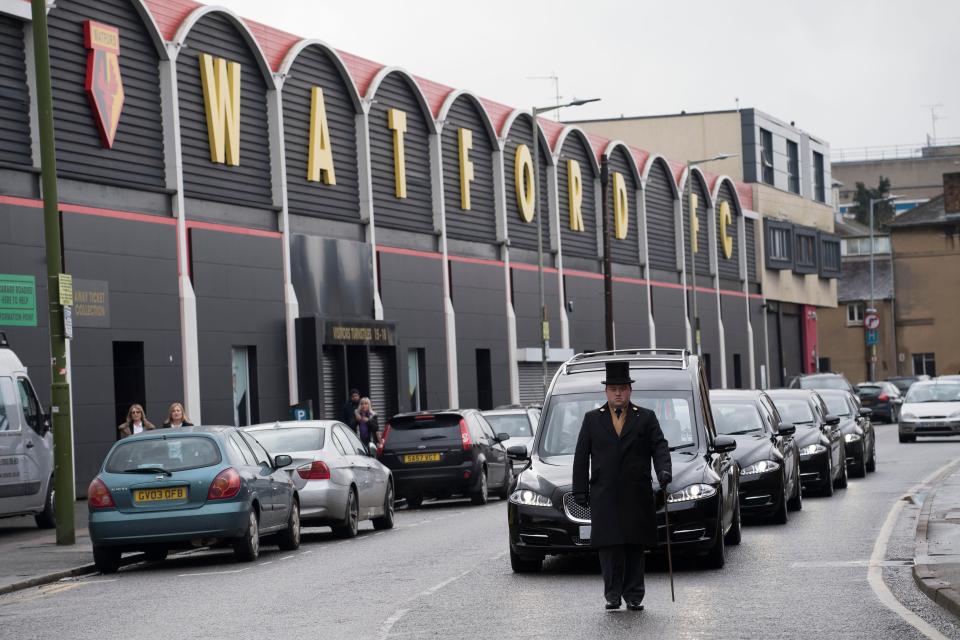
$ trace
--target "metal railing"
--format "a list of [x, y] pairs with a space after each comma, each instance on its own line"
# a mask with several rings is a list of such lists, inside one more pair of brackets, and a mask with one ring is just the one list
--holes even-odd
[[854, 147], [830, 150], [830, 158], [832, 163], [919, 158], [921, 157], [932, 158], [949, 155], [960, 155], [960, 148], [956, 154], [948, 152], [946, 148], [960, 146], [960, 138], [939, 138], [935, 141], [916, 143], [876, 146]]

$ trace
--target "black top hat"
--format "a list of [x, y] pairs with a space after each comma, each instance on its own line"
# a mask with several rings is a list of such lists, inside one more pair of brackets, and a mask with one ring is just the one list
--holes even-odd
[[605, 363], [606, 371], [606, 379], [602, 381], [602, 385], [612, 385], [631, 384], [635, 381], [630, 378], [629, 369], [629, 362], [621, 361], [609, 361]]

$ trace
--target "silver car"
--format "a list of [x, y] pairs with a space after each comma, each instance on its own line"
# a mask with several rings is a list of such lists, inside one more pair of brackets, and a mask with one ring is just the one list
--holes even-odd
[[[509, 433], [510, 439], [504, 442], [504, 446], [508, 447], [522, 445], [530, 451], [540, 417], [541, 409], [536, 406], [525, 407], [516, 405], [510, 405], [480, 412], [492, 427], [495, 433]], [[514, 473], [519, 473], [520, 469], [526, 466], [524, 462], [513, 460]]]
[[330, 420], [278, 422], [251, 426], [243, 428], [256, 438], [272, 456], [283, 454], [290, 455], [294, 460], [286, 469], [293, 479], [301, 501], [301, 521], [304, 526], [330, 526], [338, 537], [348, 538], [356, 536], [360, 521], [370, 519], [376, 529], [391, 529], [394, 522], [394, 484], [391, 471], [372, 456], [369, 450], [349, 427], [340, 422]]

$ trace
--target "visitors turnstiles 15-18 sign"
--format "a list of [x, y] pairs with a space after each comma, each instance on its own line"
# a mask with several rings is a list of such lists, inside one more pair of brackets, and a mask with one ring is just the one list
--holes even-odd
[[386, 323], [379, 323], [348, 321], [328, 321], [325, 326], [325, 337], [324, 344], [363, 345], [378, 346], [395, 346], [395, 327]]

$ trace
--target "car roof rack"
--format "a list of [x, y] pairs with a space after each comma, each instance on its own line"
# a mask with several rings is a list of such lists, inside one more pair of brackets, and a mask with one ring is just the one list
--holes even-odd
[[561, 369], [564, 374], [575, 371], [588, 371], [605, 369], [605, 363], [611, 361], [624, 361], [639, 365], [639, 368], [661, 368], [688, 369], [690, 352], [684, 348], [636, 348], [604, 351], [580, 353], [575, 355], [564, 363]]

